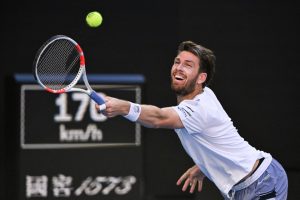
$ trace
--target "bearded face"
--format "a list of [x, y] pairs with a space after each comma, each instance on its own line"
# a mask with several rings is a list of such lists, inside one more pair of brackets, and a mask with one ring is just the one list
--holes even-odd
[[195, 90], [198, 78], [199, 72], [199, 59], [195, 55], [191, 53], [186, 51], [181, 51], [177, 56], [174, 61], [171, 72], [171, 87], [172, 89], [177, 95], [184, 96], [191, 93]]

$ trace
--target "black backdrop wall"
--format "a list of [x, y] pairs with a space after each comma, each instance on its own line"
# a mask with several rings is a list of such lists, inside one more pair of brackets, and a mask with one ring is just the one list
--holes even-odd
[[[269, 152], [281, 162], [288, 171], [290, 184], [289, 199], [300, 199], [296, 189], [300, 186], [300, 158], [298, 154], [299, 146], [299, 103], [298, 86], [300, 85], [298, 57], [299, 53], [299, 6], [288, 1], [278, 3], [273, 1], [193, 1], [189, 0], [161, 1], [97, 1], [93, 0], [77, 1], [69, 1], [50, 0], [45, 1], [1, 2], [1, 50], [2, 56], [0, 69], [1, 147], [1, 199], [5, 199], [4, 191], [13, 190], [3, 177], [10, 171], [10, 152], [6, 151], [7, 137], [11, 133], [4, 130], [8, 113], [4, 114], [7, 98], [1, 93], [8, 89], [5, 79], [16, 73], [30, 73], [35, 53], [42, 43], [53, 35], [62, 34], [72, 37], [80, 43], [85, 52], [88, 73], [116, 73], [120, 74], [139, 73], [144, 75], [147, 81], [145, 88], [143, 102], [161, 107], [175, 104], [175, 97], [169, 89], [169, 71], [179, 43], [184, 40], [193, 40], [213, 50], [217, 57], [217, 73], [212, 86], [226, 110], [233, 120], [241, 135], [257, 148]], [[184, 170], [192, 164], [182, 148], [175, 133], [170, 130], [157, 130], [143, 129], [143, 155], [145, 186], [145, 199], [194, 198], [181, 191], [175, 184], [177, 179]], [[87, 27], [84, 20], [87, 13], [94, 10], [100, 11], [104, 18], [103, 24], [97, 30]], [[215, 188], [207, 181], [207, 188], [200, 196], [209, 199], [222, 199], [215, 195]]]

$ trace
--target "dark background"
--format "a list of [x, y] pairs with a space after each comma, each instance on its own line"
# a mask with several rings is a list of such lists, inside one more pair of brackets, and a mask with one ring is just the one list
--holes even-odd
[[[289, 178], [289, 199], [299, 199], [300, 174], [299, 137], [299, 82], [299, 27], [300, 7], [292, 1], [228, 1], [198, 1], [184, 0], [162, 1], [140, 1], [136, 0], [126, 1], [107, 0], [103, 1], [91, 0], [78, 1], [74, 0], [48, 0], [44, 1], [24, 1], [20, 2], [8, 1], [1, 2], [1, 22], [0, 107], [1, 135], [0, 133], [1, 157], [1, 199], [5, 199], [5, 192], [14, 190], [3, 177], [15, 166], [9, 166], [11, 157], [7, 147], [9, 135], [16, 133], [5, 131], [4, 127], [8, 122], [10, 113], [5, 111], [7, 98], [3, 92], [9, 89], [5, 80], [15, 73], [31, 73], [32, 64], [36, 51], [44, 41], [56, 34], [62, 34], [72, 37], [81, 45], [85, 53], [88, 73], [119, 73], [123, 74], [138, 73], [143, 74], [146, 78], [143, 102], [161, 107], [176, 104], [175, 97], [169, 88], [169, 73], [178, 44], [184, 40], [192, 40], [213, 50], [217, 58], [217, 72], [212, 86], [223, 106], [233, 120], [241, 135], [257, 148], [271, 153], [287, 170]], [[175, 133], [171, 130], [163, 130], [143, 129], [143, 155], [145, 186], [145, 199], [184, 199], [192, 197], [181, 192], [175, 184], [177, 179], [192, 163], [183, 150]], [[102, 13], [104, 20], [102, 25], [96, 29], [89, 28], [85, 23], [85, 14], [96, 9]], [[206, 180], [203, 193], [197, 196], [202, 199], [221, 199], [213, 185]]]

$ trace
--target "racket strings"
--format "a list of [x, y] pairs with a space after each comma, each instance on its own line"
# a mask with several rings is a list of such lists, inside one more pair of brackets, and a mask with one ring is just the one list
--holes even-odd
[[77, 75], [80, 68], [80, 56], [74, 44], [67, 40], [56, 40], [50, 44], [46, 47], [41, 55], [39, 60], [37, 63], [37, 74], [40, 80], [45, 86], [54, 90], [58, 90], [66, 87], [71, 84]]

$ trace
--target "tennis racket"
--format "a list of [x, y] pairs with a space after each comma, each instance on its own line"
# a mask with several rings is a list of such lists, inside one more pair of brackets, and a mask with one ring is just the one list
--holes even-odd
[[[104, 101], [102, 97], [97, 94], [91, 87], [88, 81], [86, 73], [85, 64], [85, 60], [83, 52], [79, 44], [72, 39], [66, 36], [62, 35], [57, 35], [52, 37], [41, 46], [36, 55], [34, 62], [34, 76], [36, 80], [46, 91], [59, 94], [69, 92], [81, 92], [86, 94], [98, 104], [100, 105], [100, 110], [105, 110], [106, 106]], [[81, 77], [87, 89], [78, 88], [74, 87], [80, 79]]]

